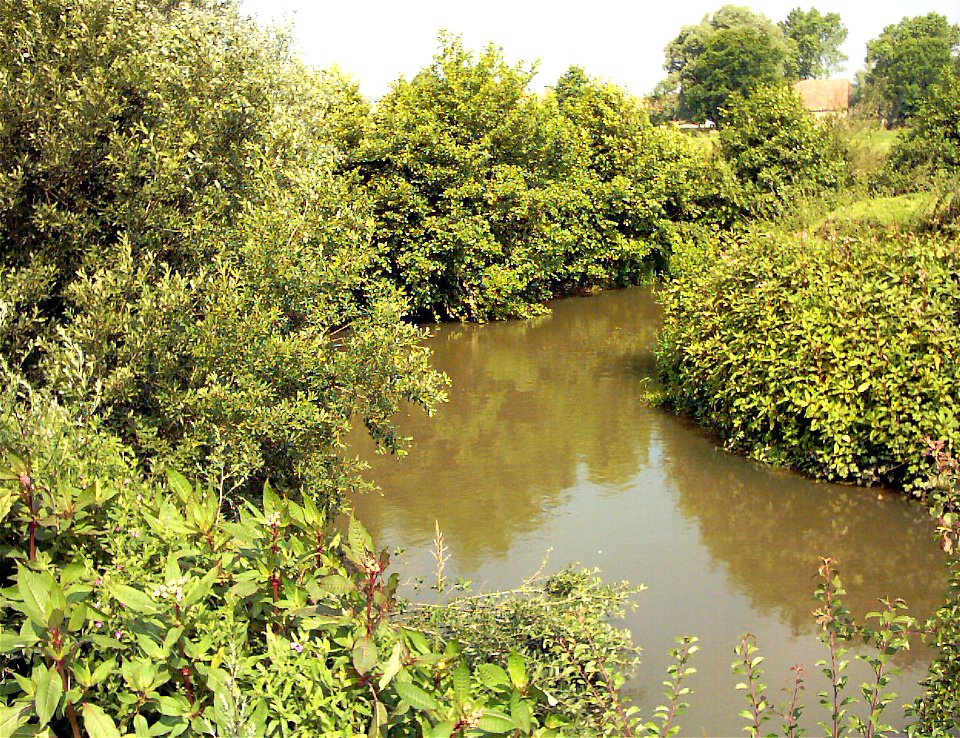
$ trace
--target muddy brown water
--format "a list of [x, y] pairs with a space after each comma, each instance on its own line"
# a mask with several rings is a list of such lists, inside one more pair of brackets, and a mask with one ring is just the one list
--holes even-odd
[[[661, 315], [651, 288], [635, 288], [554, 302], [550, 316], [522, 322], [435, 326], [430, 340], [435, 366], [451, 376], [449, 400], [431, 419], [416, 411], [398, 419], [401, 431], [414, 439], [409, 455], [401, 460], [374, 454], [368, 442], [356, 434], [351, 446], [372, 465], [368, 474], [384, 491], [352, 500], [357, 513], [381, 546], [406, 548], [396, 563], [405, 579], [432, 578], [434, 522], [439, 523], [450, 552], [446, 575], [473, 580], [475, 589], [512, 588], [537, 569], [547, 555], [549, 571], [573, 562], [601, 569], [603, 577], [647, 586], [624, 623], [643, 650], [642, 663], [625, 689], [647, 716], [663, 701], [661, 685], [676, 635], [697, 635], [702, 649], [693, 659], [691, 707], [681, 722], [684, 735], [741, 736], [745, 721], [736, 714], [748, 705], [729, 667], [742, 634], [754, 633], [765, 659], [765, 681], [775, 702], [785, 701], [793, 664], [802, 663], [808, 672], [806, 722], [812, 729], [828, 715], [817, 703], [816, 690], [826, 688], [815, 662], [826, 657], [812, 614], [819, 556], [838, 559], [852, 610], [858, 616], [876, 608], [879, 597], [903, 597], [919, 617], [933, 614], [947, 586], [942, 554], [934, 543], [930, 519], [919, 506], [890, 492], [819, 483], [725, 453], [707, 433], [684, 419], [643, 404], [644, 391], [655, 378], [653, 351]], [[900, 658], [895, 707], [913, 699], [932, 653], [919, 646]], [[853, 694], [867, 673], [854, 669], [850, 679]], [[904, 722], [899, 706], [887, 715], [896, 726]]]

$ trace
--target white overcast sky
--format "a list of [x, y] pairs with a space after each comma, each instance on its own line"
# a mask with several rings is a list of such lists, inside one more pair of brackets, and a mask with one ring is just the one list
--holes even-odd
[[[726, 3], [701, 0], [578, 0], [574, 2], [531, 0], [335, 0], [241, 0], [241, 10], [265, 24], [290, 22], [303, 59], [322, 68], [336, 64], [353, 76], [369, 98], [381, 97], [398, 76], [411, 77], [431, 60], [440, 28], [462, 35], [466, 47], [477, 50], [492, 42], [502, 46], [509, 61], [539, 62], [539, 74], [531, 87], [536, 90], [553, 83], [572, 63], [584, 67], [591, 75], [608, 78], [638, 95], [647, 94], [663, 76], [663, 48], [685, 25], [694, 24]], [[839, 12], [850, 33], [844, 51], [849, 56], [848, 69], [837, 76], [852, 76], [863, 64], [866, 42], [879, 35], [884, 27], [905, 17], [936, 11], [960, 23], [960, 0], [824, 0], [811, 5], [822, 12]], [[733, 4], [746, 5], [778, 22], [794, 7], [811, 8], [809, 0], [760, 0]]]

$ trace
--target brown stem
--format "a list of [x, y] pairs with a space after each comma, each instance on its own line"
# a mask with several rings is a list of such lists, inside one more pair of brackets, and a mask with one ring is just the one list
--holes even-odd
[[21, 484], [27, 495], [27, 502], [30, 513], [29, 534], [29, 561], [35, 561], [37, 553], [37, 522], [36, 499], [35, 492], [36, 488], [31, 476], [25, 472], [20, 477]]
[[66, 709], [66, 713], [71, 727], [73, 738], [83, 738], [83, 734], [78, 723], [76, 711], [73, 702], [67, 702]]
[[[192, 680], [190, 665], [186, 665], [181, 668], [180, 673], [183, 678], [184, 686], [189, 701], [192, 706], [195, 701], [195, 695]], [[187, 660], [184, 644], [181, 638], [179, 642], [179, 648], [181, 657], [185, 660]]]

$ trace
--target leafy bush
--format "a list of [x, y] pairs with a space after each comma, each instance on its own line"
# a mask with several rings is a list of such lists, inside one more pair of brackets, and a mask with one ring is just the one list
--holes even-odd
[[0, 10], [0, 154], [0, 352], [37, 384], [50, 387], [101, 419], [148, 464], [168, 464], [216, 479], [225, 490], [257, 489], [267, 477], [290, 489], [303, 485], [332, 502], [349, 486], [353, 471], [339, 457], [340, 440], [355, 419], [366, 422], [377, 439], [395, 449], [399, 440], [388, 418], [402, 398], [430, 408], [440, 397], [441, 379], [430, 370], [416, 330], [400, 321], [407, 307], [392, 291], [370, 281], [368, 211], [351, 178], [333, 174], [348, 147], [355, 146], [368, 111], [354, 86], [336, 73], [313, 73], [289, 54], [285, 40], [261, 32], [226, 2], [144, 3], [131, 0], [1, 0]]
[[787, 464], [817, 477], [863, 483], [884, 482], [921, 486], [931, 466], [924, 456], [924, 437], [945, 438], [951, 450], [960, 442], [960, 401], [956, 347], [960, 338], [960, 254], [955, 241], [897, 235], [858, 239], [757, 233], [738, 240], [720, 240], [702, 248], [691, 248], [675, 261], [674, 274], [661, 293], [666, 315], [658, 355], [667, 402], [719, 431], [730, 447], [776, 463]]
[[419, 316], [479, 320], [531, 315], [542, 310], [542, 302], [550, 297], [595, 287], [635, 283], [652, 273], [670, 250], [677, 222], [696, 218], [722, 199], [722, 187], [694, 146], [675, 131], [653, 129], [638, 102], [613, 86], [590, 79], [581, 70], [573, 69], [559, 81], [555, 94], [540, 98], [526, 91], [534, 70], [507, 64], [498, 48], [492, 46], [474, 56], [457, 39], [446, 35], [432, 64], [409, 81], [400, 80], [378, 105], [365, 140], [353, 159], [373, 204], [376, 221], [374, 271], [402, 289]]
[[924, 692], [915, 705], [915, 718], [910, 735], [937, 738], [954, 735], [960, 722], [960, 465], [955, 455], [948, 451], [943, 440], [927, 439], [929, 456], [934, 464], [935, 475], [932, 480], [931, 512], [936, 519], [940, 546], [948, 556], [948, 564], [951, 575], [945, 604], [937, 611], [929, 626], [933, 633], [932, 645], [937, 648], [938, 654], [931, 664], [927, 678], [923, 682]]
[[[476, 645], [466, 654], [455, 639], [473, 632], [447, 631], [438, 639], [397, 620], [396, 574], [387, 575], [388, 554], [378, 552], [357, 520], [338, 530], [307, 495], [299, 503], [265, 487], [260, 501], [225, 506], [215, 486], [192, 484], [173, 471], [162, 484], [144, 479], [132, 456], [112, 436], [80, 422], [59, 402], [20, 383], [18, 392], [7, 391], [0, 426], [0, 446], [6, 448], [0, 469], [0, 575], [8, 586], [0, 592], [0, 674], [4, 685], [0, 713], [5, 735], [117, 735], [348, 736], [439, 736], [485, 734], [555, 736], [566, 725], [589, 731], [590, 718], [573, 709], [581, 685], [556, 681], [551, 660], [526, 661], [512, 649], [481, 656]], [[564, 668], [588, 669], [598, 654], [615, 655], [630, 645], [604, 622], [608, 599], [621, 600], [587, 576], [567, 574], [537, 597], [549, 597], [556, 617], [578, 625], [557, 635], [576, 655], [563, 661]], [[506, 597], [504, 611], [525, 606]], [[568, 586], [563, 600], [553, 590]]]
[[947, 76], [941, 83], [934, 86], [922, 104], [911, 126], [899, 137], [875, 182], [875, 186], [901, 191], [933, 188], [947, 181], [955, 180], [960, 170], [960, 132], [957, 122], [960, 111], [960, 78], [955, 73]]
[[782, 86], [761, 86], [747, 95], [734, 95], [728, 104], [720, 131], [721, 150], [744, 191], [743, 196], [748, 213], [761, 217], [774, 217], [790, 209], [797, 199], [805, 195], [813, 196], [841, 186], [845, 175], [844, 156], [838, 142], [826, 127], [819, 123], [803, 107], [798, 95], [791, 88]]

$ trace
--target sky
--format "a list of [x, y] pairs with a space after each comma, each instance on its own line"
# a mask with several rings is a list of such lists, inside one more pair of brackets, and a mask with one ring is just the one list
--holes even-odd
[[[510, 62], [538, 62], [539, 73], [530, 86], [534, 92], [554, 83], [571, 65], [580, 65], [592, 76], [607, 78], [637, 95], [646, 95], [663, 77], [663, 49], [685, 25], [695, 24], [724, 4], [723, 0], [631, 0], [570, 0], [565, 3], [554, 0], [472, 0], [354, 0], [240, 0], [241, 11], [268, 25], [292, 22], [294, 38], [304, 61], [322, 68], [337, 65], [359, 82], [363, 93], [374, 100], [387, 92], [391, 82], [402, 76], [409, 78], [432, 61], [440, 29], [461, 35], [466, 47], [477, 51], [492, 42], [502, 47]], [[824, 0], [813, 5], [823, 13], [838, 12], [850, 33], [843, 50], [849, 57], [847, 68], [834, 76], [852, 77], [863, 65], [867, 41], [878, 36], [886, 25], [936, 10], [953, 22], [960, 22], [960, 0]], [[754, 2], [737, 2], [780, 22], [794, 7], [811, 8], [811, 3], [800, 0], [767, 0]]]

